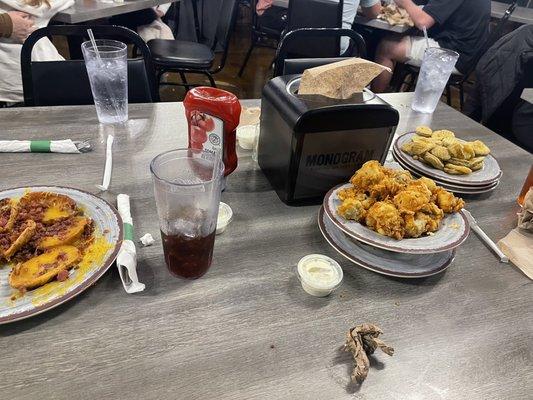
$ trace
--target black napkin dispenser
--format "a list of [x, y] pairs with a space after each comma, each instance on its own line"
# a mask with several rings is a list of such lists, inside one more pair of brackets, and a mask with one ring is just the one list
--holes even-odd
[[346, 100], [336, 100], [321, 96], [308, 95], [302, 96], [297, 94], [301, 75], [278, 76], [270, 81], [263, 87], [260, 123], [260, 133], [258, 145], [258, 164], [282, 201], [290, 205], [317, 204], [321, 203], [325, 194], [333, 187], [348, 180], [363, 163], [372, 159], [384, 162], [399, 120], [398, 111], [367, 89], [357, 97]]

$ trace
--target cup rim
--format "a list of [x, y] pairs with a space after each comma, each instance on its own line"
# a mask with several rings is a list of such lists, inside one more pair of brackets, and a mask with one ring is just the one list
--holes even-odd
[[433, 46], [429, 46], [431, 47], [427, 47], [424, 52], [429, 50], [436, 51], [440, 51], [447, 54], [452, 55], [458, 58], [461, 55], [455, 51], [450, 49], [439, 47]]
[[[212, 183], [217, 179], [223, 178], [224, 170], [224, 164], [218, 152], [214, 154], [203, 150], [187, 148], [178, 148], [166, 151], [157, 155], [151, 160], [150, 165], [150, 171], [153, 177], [159, 181], [163, 182], [168, 185], [177, 186], [192, 187], [201, 186]], [[160, 177], [155, 171], [154, 165], [157, 160], [162, 157], [170, 153], [177, 152], [183, 152], [186, 151], [192, 152], [198, 154], [208, 154], [211, 156], [215, 157], [214, 163], [218, 164], [220, 170], [216, 176], [214, 171], [212, 178], [210, 180], [206, 180], [200, 183], [180, 183], [179, 185], [166, 179]], [[188, 158], [192, 159], [192, 157], [180, 157], [183, 158]]]
[[[99, 44], [106, 46], [113, 46], [117, 48], [113, 50], [98, 50], [99, 54], [111, 54], [121, 52], [127, 49], [127, 45], [121, 41], [109, 39], [96, 39], [97, 48]], [[82, 49], [92, 53], [96, 53], [95, 49], [92, 46], [92, 42], [89, 40], [82, 43]]]

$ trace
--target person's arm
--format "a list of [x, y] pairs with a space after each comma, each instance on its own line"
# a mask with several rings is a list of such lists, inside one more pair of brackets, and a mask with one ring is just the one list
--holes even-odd
[[13, 27], [12, 21], [10, 15], [7, 13], [1, 13], [0, 16], [0, 38], [5, 37], [10, 37], [12, 33]]
[[378, 16], [381, 11], [381, 0], [362, 0], [361, 3], [361, 7], [363, 16], [370, 19], [374, 19]]
[[434, 18], [417, 5], [411, 0], [394, 0], [395, 3], [400, 7], [405, 9], [413, 21], [415, 25], [418, 29], [423, 29], [424, 26], [427, 29], [431, 28], [436, 22]]
[[9, 20], [7, 30], [0, 35], [0, 37], [9, 37], [15, 41], [19, 43], [23, 43], [26, 39], [35, 29], [33, 18], [29, 15], [23, 12], [17, 11], [11, 11], [5, 14], [0, 14], [0, 26], [3, 20], [5, 24], [6, 16]]

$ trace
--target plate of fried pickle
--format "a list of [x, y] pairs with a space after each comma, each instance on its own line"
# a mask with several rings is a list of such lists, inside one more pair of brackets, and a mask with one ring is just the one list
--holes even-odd
[[413, 254], [428, 254], [449, 251], [459, 246], [469, 235], [469, 224], [461, 211], [464, 206], [464, 201], [448, 191], [438, 186], [433, 180], [426, 178], [415, 179], [410, 172], [402, 169], [396, 164], [394, 168], [382, 166], [378, 161], [373, 160], [365, 163], [352, 177], [349, 183], [339, 185], [326, 194], [323, 205], [326, 214], [336, 227], [352, 238], [377, 248], [394, 252]]
[[53, 308], [69, 300], [82, 292], [96, 282], [114, 262], [122, 239], [122, 221], [116, 210], [105, 201], [93, 195], [76, 189], [50, 186], [7, 189], [0, 193], [0, 324], [27, 318]]
[[470, 190], [476, 191], [488, 191], [493, 189], [498, 185], [502, 172], [497, 161], [490, 153], [490, 148], [480, 140], [471, 141], [469, 142], [456, 137], [455, 133], [446, 129], [434, 131], [426, 126], [420, 126], [413, 132], [407, 133], [399, 137], [393, 145], [393, 155], [396, 160], [415, 174], [425, 176], [433, 179], [439, 184], [460, 190], [465, 189], [466, 194]]

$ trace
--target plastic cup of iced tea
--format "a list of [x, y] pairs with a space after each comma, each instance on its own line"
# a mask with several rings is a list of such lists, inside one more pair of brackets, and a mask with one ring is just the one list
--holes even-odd
[[160, 227], [165, 261], [169, 271], [173, 276], [189, 279], [195, 279], [204, 275], [211, 266], [212, 260], [224, 166], [219, 154], [213, 154], [203, 150], [191, 149], [177, 149], [160, 154], [153, 159], [150, 165], [154, 187], [154, 192]]

